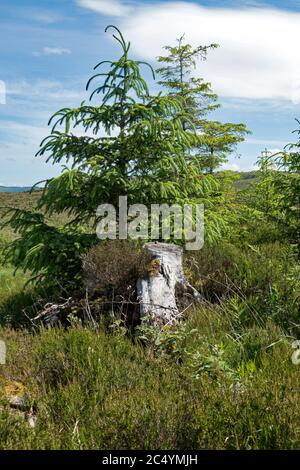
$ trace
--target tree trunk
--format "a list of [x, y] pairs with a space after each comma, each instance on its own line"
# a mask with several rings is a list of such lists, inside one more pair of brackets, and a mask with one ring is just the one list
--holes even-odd
[[155, 326], [161, 326], [167, 324], [173, 324], [179, 321], [183, 314], [195, 301], [199, 301], [202, 298], [198, 291], [191, 286], [186, 280], [183, 272], [182, 257], [183, 252], [182, 248], [176, 245], [163, 243], [152, 242], [145, 245], [152, 259], [150, 265], [148, 278], [139, 279], [137, 283], [137, 293], [140, 304], [140, 315], [141, 319], [146, 318], [149, 323]]

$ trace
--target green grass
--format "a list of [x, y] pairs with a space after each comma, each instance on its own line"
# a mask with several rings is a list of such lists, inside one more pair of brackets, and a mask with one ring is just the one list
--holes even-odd
[[29, 279], [29, 276], [19, 271], [15, 276], [13, 268], [9, 267], [4, 267], [0, 265], [0, 324], [9, 325], [15, 327], [29, 323], [25, 311], [26, 307], [31, 306], [34, 300], [32, 288], [24, 286]]
[[6, 302], [10, 298], [19, 293], [28, 279], [28, 276], [22, 273], [22, 272], [15, 276], [14, 273], [13, 268], [9, 267], [0, 267], [0, 274], [1, 296], [1, 302]]
[[[36, 313], [38, 308], [46, 302], [47, 295], [44, 289], [35, 290], [34, 284], [26, 285], [31, 277], [29, 272], [25, 274], [20, 270], [15, 272], [11, 266], [5, 265], [1, 251], [5, 245], [16, 238], [17, 236], [10, 227], [5, 227], [0, 230], [0, 325], [9, 325], [13, 327], [29, 326], [31, 317]], [[3, 215], [5, 208], [11, 207], [29, 210], [35, 207], [40, 197], [41, 192], [37, 191], [33, 193], [26, 192], [20, 193], [0, 193], [0, 216], [2, 213], [2, 221], [4, 220]], [[57, 225], [64, 224], [68, 218], [65, 214], [53, 214], [49, 220], [50, 224]]]
[[[3, 449], [268, 449], [299, 449], [300, 439], [299, 368], [291, 363], [292, 348], [280, 329], [270, 324], [263, 329], [256, 327], [240, 340], [233, 336], [231, 315], [220, 310], [201, 309], [195, 311], [178, 337], [178, 342], [171, 353], [159, 354], [150, 347], [145, 348], [121, 334], [109, 334], [101, 329], [97, 332], [79, 327], [69, 329], [41, 330], [33, 334], [2, 329], [0, 335], [8, 344], [8, 362], [2, 373], [8, 378], [21, 381], [25, 384], [28, 396], [27, 403], [38, 407], [38, 422], [35, 430], [30, 429], [25, 421], [15, 416], [5, 407], [0, 419], [0, 444]], [[217, 344], [224, 354], [220, 356], [212, 346]], [[180, 363], [174, 359], [179, 353], [181, 357]], [[187, 337], [193, 339], [183, 346]]]
[[[259, 246], [237, 246], [221, 244], [217, 247], [207, 247], [191, 260], [186, 258], [187, 273], [192, 282], [211, 302], [192, 311], [178, 329], [167, 329], [159, 334], [146, 326], [139, 331], [144, 341], [126, 335], [118, 322], [110, 325], [106, 320], [95, 330], [76, 325], [68, 329], [44, 329], [28, 328], [32, 314], [37, 310], [39, 300], [44, 296], [32, 286], [23, 287], [30, 276], [18, 272], [14, 277], [12, 267], [0, 265], [0, 335], [7, 345], [7, 364], [0, 367], [0, 379], [19, 381], [25, 385], [28, 407], [37, 406], [37, 427], [31, 430], [23, 416], [10, 409], [0, 387], [0, 449], [266, 449], [300, 449], [300, 368], [292, 363], [292, 342], [299, 333], [299, 275], [291, 249], [278, 243], [270, 243]], [[13, 195], [5, 194], [1, 201], [24, 207], [31, 207], [32, 202], [26, 194]], [[16, 235], [6, 231], [0, 235], [3, 244]], [[49, 300], [45, 292], [43, 304]]]
[[[20, 271], [14, 274], [14, 268], [8, 265], [5, 265], [1, 251], [5, 245], [16, 237], [12, 230], [8, 227], [0, 230], [0, 325], [10, 325], [14, 326], [25, 323], [26, 317], [23, 310], [26, 306], [32, 304], [31, 288], [25, 286], [30, 276]], [[29, 209], [36, 200], [37, 195], [31, 195], [27, 193], [0, 193], [0, 207], [6, 206], [10, 206]]]
[[[32, 193], [27, 192], [21, 193], [0, 193], [0, 216], [6, 210], [4, 209], [9, 207], [22, 209], [27, 210], [32, 210], [36, 205], [41, 195], [41, 191], [37, 191]], [[46, 221], [54, 225], [60, 225], [66, 223], [69, 219], [65, 212], [60, 214], [53, 214], [50, 218], [46, 218]], [[6, 228], [0, 229], [0, 241], [2, 237], [7, 240], [11, 240], [15, 238], [16, 234], [8, 227], [4, 227]], [[2, 221], [4, 221], [3, 214], [2, 216]]]

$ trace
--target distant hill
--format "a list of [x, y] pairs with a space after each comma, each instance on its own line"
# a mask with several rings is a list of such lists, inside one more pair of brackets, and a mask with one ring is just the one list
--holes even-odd
[[240, 179], [239, 179], [234, 182], [234, 186], [236, 190], [243, 190], [249, 187], [249, 185], [258, 183], [259, 179], [259, 175], [258, 171], [252, 170], [254, 171], [242, 172], [237, 172], [237, 173], [240, 177]]
[[[258, 172], [254, 170], [255, 171], [241, 172], [231, 172], [237, 174], [241, 177], [240, 178], [239, 180], [235, 181], [234, 185], [235, 189], [240, 190], [245, 189], [252, 183], [257, 183], [259, 180]], [[31, 187], [26, 187], [12, 186], [10, 187], [0, 186], [0, 193], [21, 193], [30, 191]]]
[[32, 188], [30, 187], [10, 187], [0, 186], [0, 192], [8, 192], [17, 193], [29, 191]]

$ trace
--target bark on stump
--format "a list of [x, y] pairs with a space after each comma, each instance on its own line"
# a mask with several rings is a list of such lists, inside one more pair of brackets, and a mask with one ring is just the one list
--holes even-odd
[[[182, 248], [176, 245], [163, 243], [152, 242], [146, 244], [145, 247], [149, 253], [152, 259], [149, 269], [149, 274], [146, 278], [137, 280], [137, 294], [140, 305], [140, 314], [141, 320], [144, 316], [152, 325], [161, 326], [167, 324], [173, 324], [179, 321], [187, 307], [200, 300], [202, 297], [197, 290], [192, 287], [187, 281], [184, 275], [183, 270], [182, 258], [183, 252]], [[185, 297], [185, 303], [186, 307], [182, 310], [179, 305], [182, 303], [178, 297]]]

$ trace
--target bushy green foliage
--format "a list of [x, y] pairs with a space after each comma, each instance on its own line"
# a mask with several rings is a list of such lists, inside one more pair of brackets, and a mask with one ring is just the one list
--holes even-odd
[[[297, 143], [288, 145], [285, 152], [274, 156], [272, 159], [279, 171], [275, 175], [273, 184], [275, 190], [279, 197], [279, 200], [277, 204], [277, 209], [281, 216], [285, 231], [291, 242], [297, 245], [299, 260], [300, 258], [300, 151], [299, 153], [300, 142], [298, 141]], [[300, 136], [300, 130], [294, 131]]]
[[299, 370], [291, 361], [292, 348], [289, 341], [279, 329], [271, 325], [245, 330], [236, 337], [232, 314], [223, 308], [218, 311], [205, 308], [193, 313], [183, 330], [171, 333], [163, 354], [158, 354], [150, 347], [144, 348], [117, 332], [109, 334], [78, 327], [67, 330], [42, 330], [33, 335], [1, 329], [1, 338], [6, 340], [8, 348], [8, 362], [4, 373], [24, 382], [27, 393], [27, 405], [38, 406], [38, 418], [36, 430], [30, 429], [25, 421], [9, 410], [3, 398], [0, 425], [0, 440], [2, 449], [202, 449], [294, 449], [299, 447], [298, 421], [299, 417], [298, 382]]
[[[202, 171], [219, 163], [246, 131], [244, 127], [205, 121], [205, 114], [216, 106], [216, 97], [201, 79], [178, 80], [178, 75], [193, 65], [197, 57], [205, 58], [209, 47], [194, 48], [181, 42], [177, 48], [166, 47], [170, 56], [162, 58], [164, 79], [170, 94], [151, 97], [140, 71], [144, 64], [128, 58], [129, 46], [116, 29], [115, 38], [122, 46], [122, 57], [117, 61], [108, 63], [108, 71], [93, 77], [102, 80], [92, 95], [104, 95], [97, 106], [81, 104], [79, 108], [61, 110], [53, 116], [51, 134], [43, 143], [39, 153], [55, 163], [68, 163], [59, 177], [47, 181], [45, 191], [26, 195], [0, 197], [4, 204], [18, 206], [6, 214], [6, 229], [0, 233], [0, 248], [5, 248], [6, 258], [0, 255], [0, 323], [0, 338], [7, 342], [8, 362], [0, 371], [0, 378], [15, 378], [26, 385], [28, 407], [34, 405], [38, 412], [37, 428], [33, 430], [9, 407], [0, 387], [0, 446], [7, 449], [299, 449], [299, 369], [291, 362], [292, 341], [299, 337], [299, 267], [295, 245], [299, 244], [299, 161], [298, 144], [282, 154], [263, 161], [253, 185], [238, 193], [234, 191], [236, 176], [228, 171], [206, 176]], [[100, 317], [92, 328], [84, 327], [79, 317], [70, 316], [69, 329], [32, 329], [31, 317], [55, 295], [70, 294], [57, 289], [58, 284], [74, 288], [81, 285], [83, 271], [88, 289], [102, 305], [103, 298], [133, 300], [135, 280], [148, 265], [140, 245], [113, 241], [95, 246], [95, 208], [103, 202], [117, 203], [118, 195], [128, 194], [129, 203], [204, 203], [206, 211], [206, 242], [203, 250], [185, 254], [185, 273], [189, 280], [204, 296], [203, 303], [185, 312], [185, 320], [177, 326], [153, 327], [146, 321], [130, 332], [123, 316], [124, 301], [116, 315], [110, 304], [109, 315]], [[194, 152], [198, 145], [204, 145], [194, 127], [206, 132], [206, 147], [214, 145], [209, 161]], [[22, 287], [31, 275], [45, 281], [44, 288]], [[29, 272], [14, 277], [9, 261]], [[195, 108], [198, 98], [203, 98], [203, 107]], [[14, 330], [26, 324], [28, 330]]]
[[71, 286], [76, 286], [82, 277], [82, 271], [81, 267], [82, 263], [81, 256], [96, 240], [96, 236], [85, 232], [84, 227], [78, 225], [70, 227], [55, 227], [46, 223], [44, 214], [28, 212], [18, 209], [13, 209], [8, 212], [13, 214], [8, 223], [17, 232], [22, 233], [22, 238], [18, 238], [6, 246], [4, 250], [5, 257], [5, 261], [12, 261], [16, 267], [22, 267], [25, 272], [29, 271], [34, 276], [31, 280], [40, 281], [44, 281], [46, 278], [48, 283], [58, 284], [57, 282]]
[[[220, 238], [226, 225], [226, 211], [223, 206], [226, 198], [217, 179], [210, 175], [203, 175], [201, 162], [191, 150], [203, 139], [196, 131], [191, 110], [186, 104], [187, 97], [179, 94], [150, 96], [147, 84], [142, 76], [141, 68], [148, 65], [129, 58], [130, 43], [126, 43], [120, 31], [115, 26], [109, 26], [114, 32], [114, 37], [121, 47], [122, 55], [117, 61], [101, 61], [94, 69], [105, 68], [90, 79], [87, 85], [88, 90], [95, 80], [100, 80], [89, 99], [101, 96], [100, 102], [95, 105], [82, 103], [78, 108], [64, 108], [55, 113], [48, 123], [52, 126], [51, 134], [42, 143], [38, 156], [47, 156], [47, 161], [64, 166], [60, 176], [46, 181], [44, 190], [37, 204], [36, 212], [12, 209], [8, 223], [21, 236], [7, 248], [7, 260], [24, 269], [29, 269], [35, 274], [52, 281], [70, 279], [75, 282], [80, 279], [80, 256], [95, 243], [95, 236], [91, 235], [97, 223], [96, 209], [100, 204], [109, 203], [118, 208], [119, 196], [127, 195], [128, 204], [139, 203], [149, 206], [155, 204], [205, 204], [206, 239], [211, 242]], [[56, 213], [66, 213], [69, 218], [68, 223], [54, 228], [48, 222], [46, 218]], [[189, 60], [193, 60], [193, 52]]]
[[[255, 236], [258, 242], [264, 241], [285, 240], [297, 247], [299, 258], [300, 248], [300, 204], [299, 200], [300, 196], [300, 159], [298, 150], [299, 146], [299, 142], [294, 144], [288, 144], [283, 152], [279, 152], [273, 155], [266, 152], [262, 152], [262, 157], [258, 159], [259, 169], [259, 180], [245, 190], [240, 192], [238, 196], [237, 201], [242, 204], [242, 210], [249, 219], [246, 225], [250, 234], [252, 228], [248, 222], [252, 222], [255, 229]], [[300, 134], [299, 129], [293, 132]]]
[[[0, 336], [6, 341], [8, 349], [8, 362], [0, 374], [24, 382], [27, 393], [27, 406], [36, 405], [38, 412], [37, 428], [32, 431], [22, 416], [17, 416], [8, 406], [3, 396], [1, 400], [0, 441], [3, 449], [213, 449], [299, 449], [298, 423], [300, 415], [298, 395], [299, 369], [291, 360], [293, 339], [299, 336], [299, 271], [292, 248], [279, 242], [253, 245], [226, 242], [189, 255], [186, 260], [186, 276], [205, 295], [206, 303], [193, 311], [186, 312], [186, 320], [176, 327], [167, 327], [158, 331], [144, 324], [137, 329], [133, 338], [128, 336], [128, 330], [119, 316], [101, 321], [97, 330], [84, 328], [77, 322], [67, 330], [60, 329], [36, 330], [34, 334], [24, 330], [1, 329]], [[35, 305], [37, 295], [29, 290], [21, 292], [24, 278], [19, 275], [13, 282], [10, 268], [1, 268], [0, 316], [3, 324], [18, 326]], [[99, 265], [104, 264], [104, 278], [117, 274], [116, 265], [110, 274], [105, 258], [105, 248], [100, 249]], [[111, 246], [110, 260], [121, 251], [117, 246]], [[44, 303], [52, 300], [45, 291]]]
[[271, 319], [276, 323], [287, 329], [293, 329], [300, 313], [299, 306], [299, 268], [295, 252], [292, 247], [278, 242], [258, 245], [244, 244], [239, 247], [228, 243], [224, 243], [214, 247], [206, 247], [202, 250], [186, 257], [186, 271], [192, 282], [205, 298], [214, 303], [229, 302], [229, 308], [234, 309], [243, 325], [249, 325], [258, 321], [262, 324]]
[[193, 145], [193, 149], [188, 149], [189, 155], [197, 155], [201, 168], [206, 172], [211, 173], [215, 170], [223, 163], [227, 161], [229, 154], [235, 150], [237, 143], [243, 141], [249, 132], [244, 124], [223, 123], [206, 119], [208, 114], [221, 106], [218, 103], [218, 96], [211, 90], [211, 84], [206, 82], [201, 78], [196, 78], [192, 76], [192, 70], [196, 68], [197, 60], [206, 60], [209, 50], [217, 48], [218, 44], [211, 44], [208, 46], [198, 46], [194, 48], [191, 45], [184, 42], [184, 35], [177, 42], [177, 46], [165, 46], [168, 56], [159, 56], [158, 61], [162, 64], [158, 71], [162, 79], [159, 83], [168, 90], [169, 96], [178, 96], [184, 99], [184, 107], [190, 116], [190, 120], [185, 120], [183, 115], [183, 125], [185, 129], [195, 128], [199, 137], [197, 142]]

